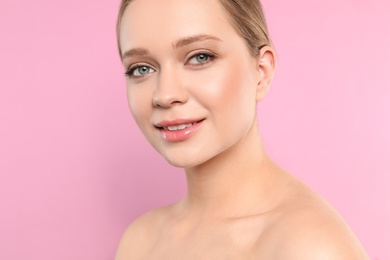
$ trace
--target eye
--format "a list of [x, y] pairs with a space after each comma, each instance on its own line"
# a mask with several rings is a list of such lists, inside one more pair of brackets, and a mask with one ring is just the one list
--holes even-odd
[[126, 76], [131, 77], [142, 77], [148, 74], [155, 72], [156, 71], [152, 68], [148, 66], [143, 65], [139, 65], [141, 66], [130, 67], [125, 73]]
[[211, 54], [205, 53], [200, 53], [193, 56], [189, 59], [188, 63], [194, 65], [201, 65], [208, 62], [214, 58], [215, 56]]

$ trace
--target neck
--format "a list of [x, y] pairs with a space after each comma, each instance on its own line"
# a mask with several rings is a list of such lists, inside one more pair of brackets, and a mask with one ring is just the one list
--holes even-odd
[[183, 202], [184, 207], [193, 214], [207, 218], [227, 218], [254, 215], [269, 211], [273, 200], [269, 198], [275, 185], [277, 176], [279, 171], [266, 154], [255, 125], [240, 141], [217, 156], [198, 166], [186, 169], [187, 183], [188, 193]]

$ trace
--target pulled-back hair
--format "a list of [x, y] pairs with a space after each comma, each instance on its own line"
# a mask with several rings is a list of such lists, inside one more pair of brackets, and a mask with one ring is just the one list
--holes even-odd
[[[218, 0], [221, 4], [231, 24], [236, 31], [245, 41], [250, 53], [254, 56], [258, 54], [260, 49], [264, 46], [271, 46], [271, 41], [269, 35], [265, 18], [261, 4], [259, 0]], [[116, 28], [118, 49], [121, 57], [120, 35], [119, 34], [122, 18], [127, 7], [133, 0], [122, 0], [121, 2], [117, 20], [117, 26]]]

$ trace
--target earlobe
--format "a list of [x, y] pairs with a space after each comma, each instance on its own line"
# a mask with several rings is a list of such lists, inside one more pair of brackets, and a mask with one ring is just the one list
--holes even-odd
[[260, 49], [259, 53], [257, 66], [259, 78], [258, 79], [256, 95], [256, 100], [257, 102], [265, 98], [271, 86], [274, 75], [276, 68], [276, 54], [272, 47], [268, 46], [264, 46], [264, 47]]

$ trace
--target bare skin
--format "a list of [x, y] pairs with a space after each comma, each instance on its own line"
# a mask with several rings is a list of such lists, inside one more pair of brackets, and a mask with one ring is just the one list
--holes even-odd
[[[240, 158], [245, 161], [246, 165], [227, 165], [227, 167], [234, 167], [236, 171], [230, 171], [227, 176], [215, 172], [211, 174], [187, 171], [189, 182], [189, 192], [186, 198], [176, 204], [151, 211], [137, 220], [128, 228], [123, 237], [117, 253], [117, 260], [134, 259], [322, 259], [369, 259], [363, 249], [346, 224], [332, 208], [311, 190], [277, 166], [265, 156], [261, 161], [254, 156], [251, 158]], [[255, 168], [259, 167], [263, 170], [250, 170], [247, 165], [252, 159]]]
[[[332, 208], [310, 189], [275, 164], [266, 154], [257, 128], [256, 103], [264, 98], [271, 84], [276, 65], [276, 55], [271, 47], [263, 47], [257, 57], [251, 57], [243, 40], [234, 30], [223, 14], [217, 0], [137, 0], [130, 4], [124, 15], [120, 43], [124, 53], [136, 48], [138, 54], [124, 57], [123, 62], [126, 69], [145, 65], [142, 71], [133, 70], [127, 81], [127, 87], [130, 109], [138, 125], [153, 147], [171, 164], [186, 169], [188, 194], [178, 203], [151, 211], [138, 219], [127, 229], [119, 245], [116, 260], [139, 259], [352, 259], [368, 259], [362, 247], [346, 224]], [[172, 142], [163, 138], [157, 124], [164, 120], [202, 118], [199, 130], [188, 139], [178, 142]], [[177, 42], [195, 35], [209, 35], [208, 39], [201, 39], [175, 47]], [[212, 52], [217, 57], [213, 59], [194, 59], [200, 49], [203, 53]], [[139, 52], [139, 48], [144, 48], [148, 52]], [[160, 28], [166, 28], [163, 34]]]

